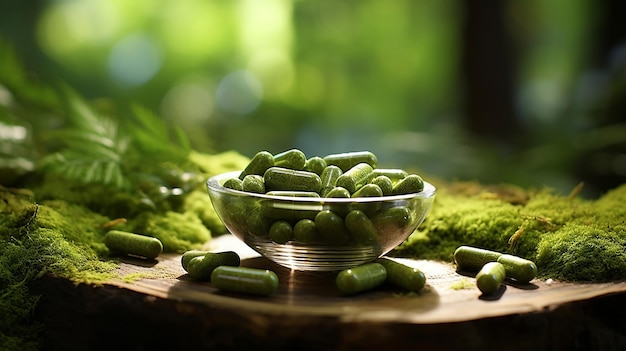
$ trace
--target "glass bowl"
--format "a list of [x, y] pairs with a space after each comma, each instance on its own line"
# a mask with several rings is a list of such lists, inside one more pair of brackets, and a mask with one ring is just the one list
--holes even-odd
[[[227, 179], [239, 177], [240, 171], [233, 171], [214, 176], [207, 180], [208, 193], [216, 212], [229, 232], [263, 256], [280, 265], [294, 270], [315, 271], [332, 271], [345, 269], [369, 262], [385, 254], [401, 243], [424, 221], [434, 201], [436, 187], [424, 181], [424, 190], [418, 193], [378, 197], [340, 198], [277, 196], [235, 190], [221, 186]], [[273, 224], [275, 229], [270, 233]], [[282, 226], [274, 223], [281, 222]]]

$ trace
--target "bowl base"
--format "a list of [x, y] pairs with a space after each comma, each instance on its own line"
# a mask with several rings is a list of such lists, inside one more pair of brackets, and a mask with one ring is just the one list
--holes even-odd
[[337, 271], [354, 267], [371, 261], [383, 255], [382, 248], [371, 246], [314, 246], [310, 245], [302, 246], [296, 243], [280, 244], [275, 243], [266, 239], [246, 238], [245, 243], [265, 257], [280, 265], [294, 270], [307, 271]]

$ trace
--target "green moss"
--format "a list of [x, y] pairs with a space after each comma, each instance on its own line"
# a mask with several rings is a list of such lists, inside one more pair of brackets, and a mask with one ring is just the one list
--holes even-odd
[[174, 252], [181, 253], [194, 248], [198, 248], [211, 239], [211, 232], [204, 225], [199, 217], [194, 212], [188, 212], [182, 213], [169, 211], [165, 213], [144, 212], [134, 219], [128, 222], [130, 226], [130, 231], [152, 236], [160, 239], [164, 247], [164, 252]]
[[59, 201], [39, 205], [9, 189], [0, 188], [0, 349], [33, 349], [37, 347], [36, 338], [40, 327], [32, 324], [33, 313], [38, 297], [29, 293], [29, 283], [45, 274], [60, 276], [78, 282], [101, 282], [114, 276], [115, 263], [101, 261], [96, 253], [99, 243], [97, 225], [106, 218], [75, 206], [71, 206]]
[[424, 223], [402, 244], [391, 253], [399, 256], [443, 260], [451, 263], [454, 250], [461, 245], [470, 245], [518, 255], [536, 261], [540, 276], [572, 281], [605, 281], [626, 278], [626, 205], [626, 185], [614, 189], [595, 201], [558, 195], [549, 189], [537, 191], [527, 191], [525, 196], [515, 196], [515, 200], [526, 199], [512, 203], [485, 187], [482, 192], [474, 183], [467, 192], [458, 187], [443, 188], [439, 190], [431, 212]]

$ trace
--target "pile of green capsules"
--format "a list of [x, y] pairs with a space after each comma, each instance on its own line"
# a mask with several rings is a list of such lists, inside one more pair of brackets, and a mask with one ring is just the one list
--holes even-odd
[[[271, 295], [278, 289], [279, 279], [275, 272], [270, 270], [240, 266], [241, 261], [239, 255], [233, 251], [214, 252], [198, 250], [191, 250], [184, 253], [181, 257], [181, 265], [191, 279], [198, 281], [210, 281], [215, 288], [223, 291], [263, 296]], [[371, 290], [385, 283], [409, 292], [418, 292], [425, 286], [426, 278], [423, 272], [418, 269], [387, 258], [379, 258], [371, 262], [351, 268], [339, 271], [336, 276], [335, 284], [339, 292], [345, 295], [351, 295], [366, 291]]]
[[[369, 151], [348, 152], [308, 158], [299, 149], [292, 149], [274, 155], [266, 151], [257, 152], [239, 176], [224, 180], [223, 187], [246, 192], [288, 197], [331, 198], [348, 198], [381, 197], [417, 193], [424, 189], [424, 182], [419, 175], [409, 173], [401, 169], [377, 168], [377, 156]], [[247, 226], [243, 231], [261, 237], [267, 237], [280, 245], [290, 241], [308, 244], [312, 243], [329, 244], [360, 244], [365, 245], [376, 243], [380, 232], [402, 230], [415, 221], [410, 202], [385, 203], [385, 201], [359, 202], [336, 202], [321, 209], [302, 206], [285, 207], [273, 201], [259, 201], [261, 206], [231, 203], [226, 211], [233, 219], [233, 226], [243, 223]]]
[[475, 273], [477, 287], [484, 295], [492, 295], [499, 291], [501, 286], [505, 279], [510, 279], [520, 284], [526, 284], [536, 277], [537, 273], [537, 268], [534, 262], [520, 257], [480, 248], [468, 246], [459, 246], [454, 253], [454, 258], [458, 270]]

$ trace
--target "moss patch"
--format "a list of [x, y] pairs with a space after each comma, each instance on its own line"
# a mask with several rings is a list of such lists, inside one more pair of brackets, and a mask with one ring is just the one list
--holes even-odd
[[506, 191], [500, 195], [497, 188], [480, 187], [472, 183], [464, 188], [461, 183], [451, 187], [440, 187], [431, 212], [423, 224], [406, 241], [392, 252], [397, 256], [453, 261], [453, 252], [459, 245], [470, 245], [518, 255], [536, 261], [540, 276], [569, 281], [605, 281], [626, 278], [626, 205], [626, 185], [616, 188], [598, 199], [592, 200], [556, 194], [549, 189], [525, 191], [523, 195]]

